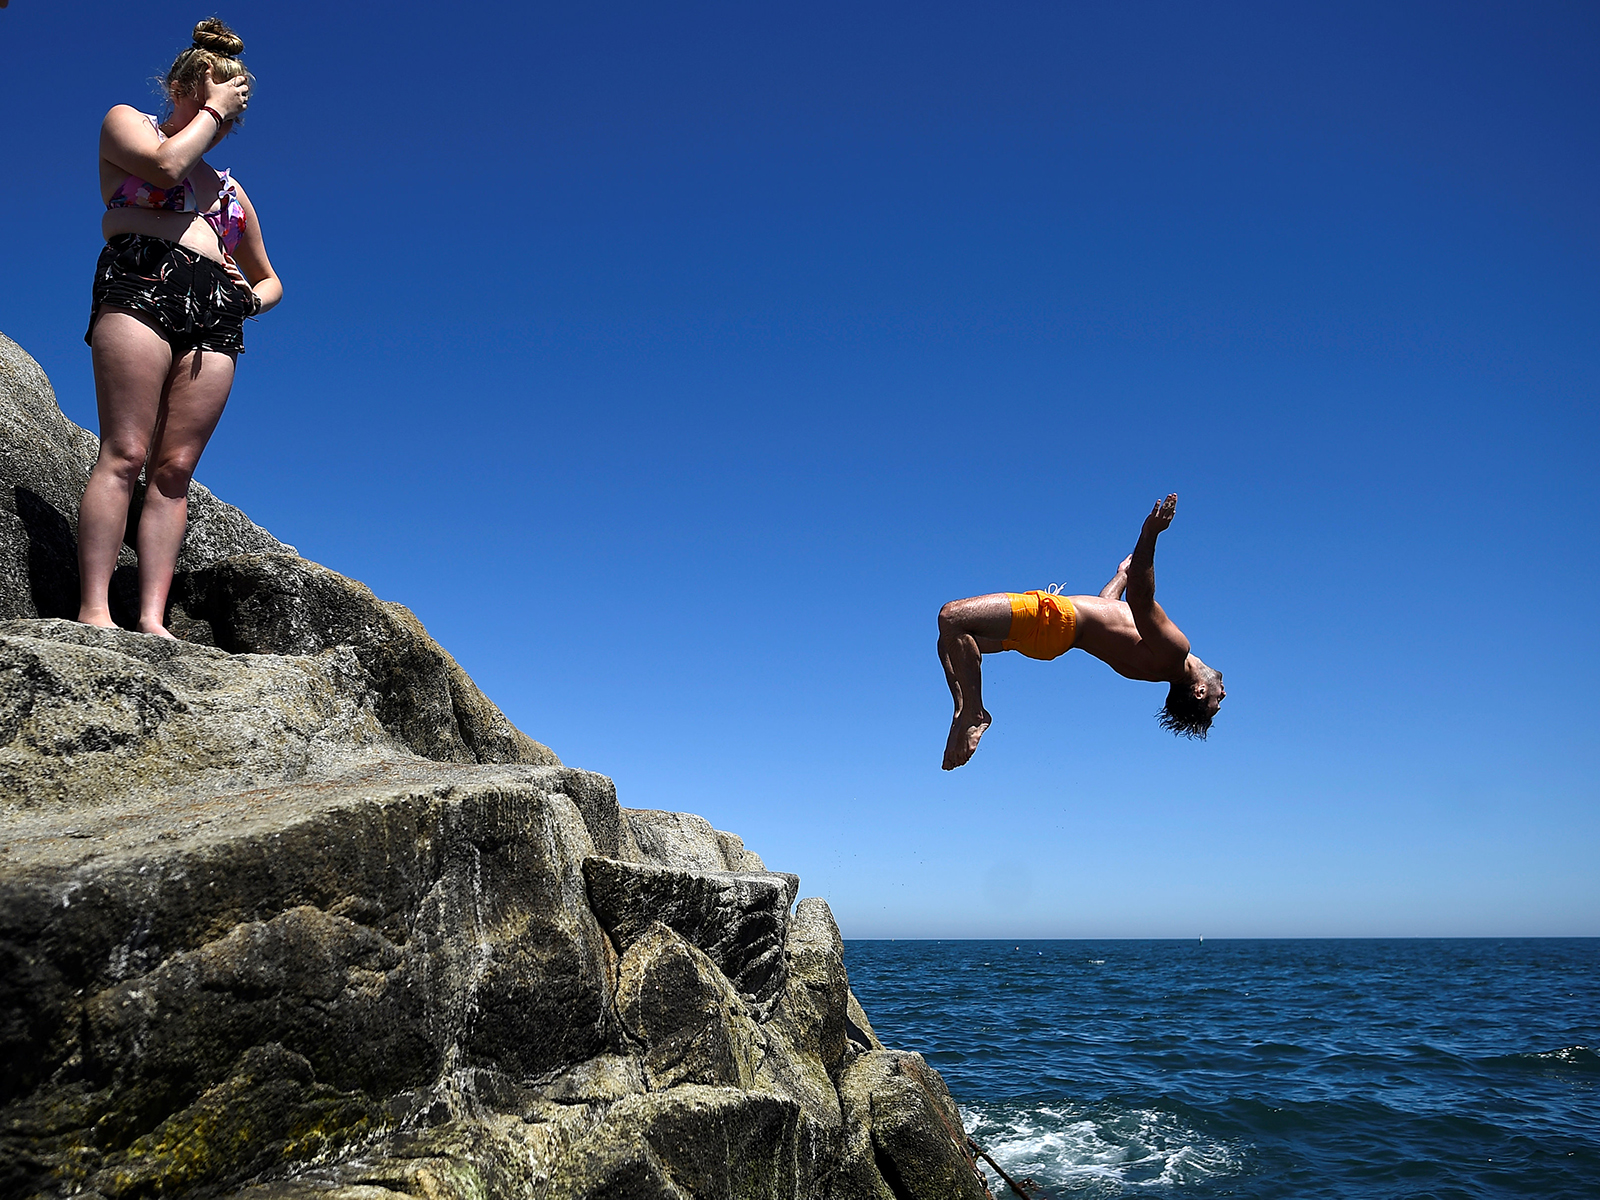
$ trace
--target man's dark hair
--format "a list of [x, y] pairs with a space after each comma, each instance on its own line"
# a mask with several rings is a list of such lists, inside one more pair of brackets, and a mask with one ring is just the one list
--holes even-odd
[[1168, 696], [1162, 710], [1156, 715], [1161, 728], [1172, 731], [1176, 736], [1205, 740], [1214, 717], [1205, 699], [1195, 699], [1188, 684], [1182, 681], [1171, 683]]

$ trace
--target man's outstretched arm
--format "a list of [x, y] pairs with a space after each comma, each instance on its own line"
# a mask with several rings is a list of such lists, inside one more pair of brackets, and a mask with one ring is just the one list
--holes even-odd
[[1177, 494], [1169, 494], [1164, 500], [1158, 501], [1145, 521], [1134, 550], [1127, 562], [1126, 599], [1143, 644], [1157, 660], [1173, 660], [1173, 666], [1181, 666], [1190, 652], [1190, 643], [1155, 601], [1154, 553], [1157, 539], [1170, 525], [1175, 515]]

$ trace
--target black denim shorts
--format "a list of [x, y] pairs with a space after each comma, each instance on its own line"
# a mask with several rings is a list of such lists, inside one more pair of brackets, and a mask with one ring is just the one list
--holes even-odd
[[148, 235], [122, 234], [110, 239], [98, 259], [92, 290], [92, 310], [85, 341], [92, 345], [93, 328], [103, 306], [110, 305], [146, 314], [153, 319], [170, 344], [175, 357], [194, 349], [234, 354], [243, 352], [243, 323], [254, 311], [253, 293], [230, 277], [221, 265], [174, 242]]

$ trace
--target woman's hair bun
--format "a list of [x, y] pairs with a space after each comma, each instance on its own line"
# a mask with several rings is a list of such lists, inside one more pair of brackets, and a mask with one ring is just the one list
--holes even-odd
[[193, 42], [195, 48], [234, 59], [243, 53], [244, 47], [242, 39], [228, 26], [218, 18], [207, 18], [197, 23], [194, 29]]

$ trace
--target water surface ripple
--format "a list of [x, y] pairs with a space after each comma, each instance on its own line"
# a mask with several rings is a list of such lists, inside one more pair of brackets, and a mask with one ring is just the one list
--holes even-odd
[[[1509, 1197], [1600, 1198], [1600, 939], [1065, 941], [849, 941], [846, 956], [852, 985], [886, 1044], [920, 1051], [942, 1072], [978, 1140], [1012, 1176], [1032, 1175], [1046, 1196], [1066, 1197], [1433, 1198], [1451, 1200]], [[991, 1179], [997, 1199], [1010, 1193]]]

